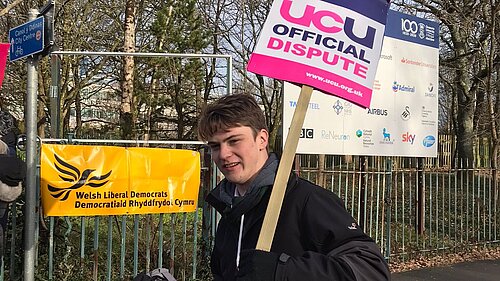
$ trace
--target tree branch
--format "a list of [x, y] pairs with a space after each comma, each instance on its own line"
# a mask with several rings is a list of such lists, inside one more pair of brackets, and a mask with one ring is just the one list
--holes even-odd
[[22, 2], [24, 0], [15, 0], [15, 1], [9, 4], [3, 9], [0, 12], [0, 17], [6, 14], [12, 9]]

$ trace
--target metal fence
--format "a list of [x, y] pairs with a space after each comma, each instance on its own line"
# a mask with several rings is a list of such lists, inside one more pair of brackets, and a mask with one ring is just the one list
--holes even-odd
[[[314, 155], [297, 155], [296, 160], [296, 171], [303, 177], [317, 183], [338, 194], [344, 201], [347, 208], [369, 235], [375, 239], [387, 259], [396, 263], [415, 258], [423, 254], [433, 255], [442, 253], [463, 251], [472, 245], [499, 243], [500, 225], [496, 172], [482, 161], [480, 165], [451, 159], [451, 152], [448, 157], [420, 158]], [[139, 272], [161, 267], [169, 269], [178, 280], [211, 280], [208, 270], [208, 255], [217, 220], [216, 214], [201, 201], [197, 213], [121, 216], [43, 218], [37, 208], [40, 219], [37, 225], [37, 255], [36, 276], [38, 280], [128, 280]], [[10, 228], [8, 232], [5, 273], [2, 267], [2, 276], [9, 280], [22, 279], [22, 232], [23, 226], [22, 199], [11, 206]], [[208, 152], [203, 154], [200, 200], [219, 181], [219, 175], [212, 166]], [[199, 144], [174, 144], [193, 149], [203, 149]], [[170, 147], [173, 145], [160, 142], [149, 142], [154, 146]]]
[[[199, 280], [206, 271], [200, 249], [209, 250], [205, 240], [201, 238], [203, 219], [203, 200], [200, 200], [199, 208], [193, 213], [79, 217], [56, 217], [44, 218], [40, 205], [36, 209], [36, 215], [40, 218], [36, 223], [36, 280], [129, 280], [140, 272], [160, 268], [166, 268], [180, 280]], [[11, 204], [5, 256], [7, 262], [2, 267], [0, 280], [22, 280], [23, 268], [23, 211], [24, 199], [20, 198], [16, 203]], [[192, 149], [204, 153], [204, 147], [201, 142], [149, 141], [125, 141], [72, 139], [74, 140], [43, 140], [49, 142], [93, 145], [139, 146]], [[209, 178], [212, 171], [210, 162], [202, 162], [202, 178]], [[40, 198], [38, 190], [36, 198]], [[203, 234], [208, 238], [211, 234]], [[200, 194], [202, 198], [203, 187]]]

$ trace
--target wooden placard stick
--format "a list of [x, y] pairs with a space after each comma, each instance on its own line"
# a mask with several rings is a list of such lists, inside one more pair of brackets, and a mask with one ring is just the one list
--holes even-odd
[[272, 244], [285, 192], [293, 161], [296, 151], [301, 131], [312, 94], [313, 88], [309, 86], [303, 85], [301, 89], [300, 95], [294, 112], [282, 155], [277, 172], [274, 184], [260, 233], [257, 243], [256, 249], [267, 251], [269, 252]]

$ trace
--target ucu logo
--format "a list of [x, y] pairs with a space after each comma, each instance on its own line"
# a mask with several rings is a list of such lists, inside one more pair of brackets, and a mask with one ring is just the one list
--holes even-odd
[[312, 23], [317, 29], [326, 33], [337, 33], [343, 30], [348, 37], [355, 42], [369, 48], [373, 48], [375, 34], [376, 32], [375, 28], [368, 26], [366, 28], [365, 37], [359, 37], [353, 33], [355, 22], [354, 18], [346, 17], [345, 20], [338, 14], [329, 10], [324, 10], [316, 11], [314, 6], [306, 5], [301, 17], [295, 17], [289, 14], [293, 0], [284, 0], [280, 9], [281, 15], [286, 21], [303, 26], [310, 27]]

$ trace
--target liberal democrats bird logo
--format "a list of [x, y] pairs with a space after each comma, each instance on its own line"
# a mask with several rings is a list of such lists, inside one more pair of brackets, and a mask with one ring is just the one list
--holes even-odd
[[72, 191], [80, 188], [83, 186], [89, 186], [95, 188], [101, 187], [106, 184], [110, 180], [105, 180], [111, 175], [112, 169], [104, 175], [91, 175], [96, 169], [87, 169], [82, 172], [77, 168], [71, 165], [63, 160], [55, 154], [54, 154], [56, 161], [54, 164], [56, 168], [59, 172], [59, 177], [63, 180], [67, 182], [73, 183], [73, 185], [66, 187], [61, 188], [48, 185], [48, 189], [54, 198], [60, 198], [60, 201], [66, 201]]

